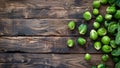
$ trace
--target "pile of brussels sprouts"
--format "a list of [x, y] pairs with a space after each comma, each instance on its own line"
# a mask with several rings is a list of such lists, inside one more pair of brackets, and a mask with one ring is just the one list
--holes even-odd
[[[94, 0], [92, 4], [93, 8], [92, 12], [86, 11], [84, 12], [83, 17], [85, 21], [90, 21], [93, 17], [94, 22], [93, 23], [93, 30], [92, 28], [89, 34], [90, 35], [89, 38], [94, 41], [93, 47], [97, 50], [99, 51], [100, 49], [103, 53], [103, 55], [102, 55], [100, 64], [90, 67], [93, 68], [108, 68], [106, 64], [103, 63], [107, 61], [108, 61], [108, 60], [110, 56], [115, 63], [115, 68], [120, 68], [120, 7], [116, 6], [113, 2], [112, 4], [109, 0]], [[78, 30], [79, 34], [81, 35], [85, 35], [87, 31], [87, 25], [83, 23], [79, 25]], [[81, 46], [85, 45], [87, 41], [86, 40], [85, 38], [81, 37], [80, 37], [77, 39], [77, 43]], [[105, 6], [106, 5], [110, 5], [108, 6], [107, 6], [106, 10], [106, 14], [105, 15], [101, 15], [99, 9], [101, 5]], [[74, 30], [76, 26], [75, 21], [71, 21], [68, 23], [68, 27], [70, 30]], [[67, 46], [71, 48], [72, 47], [74, 46], [74, 40], [72, 39], [68, 39], [67, 44]], [[86, 61], [90, 61], [92, 57], [90, 54], [86, 53], [84, 57], [84, 58]], [[95, 20], [94, 18], [95, 16]]]

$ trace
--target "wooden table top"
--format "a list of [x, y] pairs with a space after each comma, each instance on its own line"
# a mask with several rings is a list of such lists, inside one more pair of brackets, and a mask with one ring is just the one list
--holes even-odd
[[[93, 30], [92, 24], [94, 20], [94, 16], [91, 21], [84, 21], [82, 16], [84, 11], [88, 10], [92, 12], [92, 1], [94, 0], [0, 0], [0, 50], [0, 68], [90, 68], [90, 66], [99, 64], [101, 61], [102, 52], [100, 51], [96, 51], [93, 47], [93, 43], [94, 42], [89, 39], [89, 33], [92, 28]], [[83, 36], [78, 34], [77, 27], [76, 27], [74, 31], [70, 31], [67, 26], [68, 22], [70, 21], [72, 20], [76, 21], [77, 26], [78, 26], [82, 23], [84, 23], [88, 25], [88, 32]], [[66, 44], [67, 39], [71, 38], [75, 40], [81, 36], [85, 38], [86, 38], [87, 42], [83, 47], [81, 47], [76, 43], [74, 48], [68, 48]], [[88, 62], [84, 60], [84, 55], [85, 53], [89, 53], [93, 56], [92, 57], [91, 61]], [[110, 58], [109, 61], [105, 62], [110, 68], [114, 68], [114, 64]], [[104, 16], [104, 12], [106, 7], [104, 6], [99, 9], [103, 9], [100, 11]]]

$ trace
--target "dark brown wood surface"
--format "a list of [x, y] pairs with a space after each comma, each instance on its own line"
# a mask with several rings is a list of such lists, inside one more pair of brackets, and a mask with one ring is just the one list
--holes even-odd
[[[92, 13], [92, 1], [94, 0], [0, 0], [0, 68], [89, 68], [93, 65], [97, 65], [97, 64], [101, 63], [101, 57], [103, 53], [100, 51], [96, 51], [93, 46], [93, 41], [89, 39], [89, 33], [91, 29], [93, 29], [92, 23], [94, 22], [94, 16], [93, 16], [91, 21], [84, 21], [83, 18], [83, 12], [87, 10], [91, 11]], [[78, 29], [77, 28], [81, 23], [85, 23], [88, 27], [88, 31], [87, 31], [86, 35], [83, 36], [78, 33]], [[70, 31], [67, 26], [68, 22], [72, 20], [76, 21], [76, 27], [74, 31]], [[85, 38], [88, 42], [83, 46], [79, 46], [76, 41], [78, 37], [82, 37], [81, 36]], [[75, 44], [73, 48], [68, 48], [66, 42], [69, 39], [73, 39], [75, 40]], [[84, 60], [84, 57], [85, 53], [90, 53], [92, 56], [92, 60], [88, 62]], [[114, 64], [110, 58], [109, 61], [105, 62], [109, 67], [110, 68], [114, 68]], [[106, 6], [102, 6], [100, 12], [104, 17]]]
[[[0, 60], [0, 66], [3, 67], [7, 67], [20, 68], [20, 67], [24, 68], [28, 68], [28, 67], [32, 68], [36, 67], [34, 68], [88, 68], [92, 65], [99, 64], [101, 61], [101, 54], [92, 54], [91, 53], [92, 57], [91, 61], [88, 62], [84, 60], [84, 54], [33, 54], [19, 53], [21, 54], [17, 53], [9, 53], [11, 54], [7, 53], [1, 53], [0, 56], [1, 57]], [[113, 68], [113, 61], [112, 63], [110, 58], [108, 62], [105, 63], [112, 68]]]

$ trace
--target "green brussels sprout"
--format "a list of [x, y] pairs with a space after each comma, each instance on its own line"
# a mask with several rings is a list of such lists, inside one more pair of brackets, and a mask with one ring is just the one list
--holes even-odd
[[74, 45], [74, 41], [72, 39], [68, 39], [67, 42], [67, 46], [69, 47], [73, 47]]
[[93, 25], [94, 28], [97, 29], [100, 27], [100, 23], [96, 22], [94, 22]]
[[93, 66], [90, 68], [97, 68], [97, 66]]
[[84, 35], [87, 31], [87, 25], [85, 24], [81, 24], [78, 28], [79, 33], [82, 35]]
[[[116, 36], [115, 39], [115, 44], [118, 46], [120, 46], [120, 31], [118, 31]], [[120, 28], [120, 27], [119, 26], [119, 28]], [[118, 28], [118, 30], [119, 30], [119, 29]]]
[[110, 53], [112, 50], [112, 48], [108, 45], [103, 45], [102, 50], [104, 53]]
[[96, 18], [96, 22], [100, 22], [99, 23], [103, 22], [103, 16], [102, 15], [98, 15]]
[[97, 33], [93, 28], [90, 32], [90, 39], [95, 40], [98, 38], [98, 34]]
[[103, 62], [104, 60], [104, 62], [108, 61], [109, 57], [109, 55], [105, 54], [101, 56], [103, 57], [101, 58]]
[[80, 46], [82, 46], [86, 44], [86, 39], [85, 39], [81, 37], [79, 37], [77, 41]]
[[70, 21], [68, 24], [68, 27], [70, 30], [74, 30], [75, 28], [75, 22], [74, 21]]
[[87, 53], [86, 53], [84, 57], [84, 58], [86, 61], [90, 61], [91, 59], [91, 55]]
[[103, 36], [107, 34], [107, 30], [104, 28], [102, 27], [98, 29], [97, 32], [99, 36]]
[[107, 6], [106, 12], [109, 14], [114, 14], [116, 11], [116, 7], [114, 6], [109, 6], [108, 8]]
[[111, 52], [112, 57], [113, 56], [119, 57], [120, 55], [120, 48], [117, 48], [115, 49]]
[[108, 32], [112, 34], [115, 34], [116, 29], [117, 31], [118, 25], [117, 26], [116, 22], [112, 21], [114, 22], [110, 22], [108, 26]]
[[119, 21], [120, 17], [120, 10], [117, 10], [114, 16], [114, 18], [118, 19]]
[[105, 27], [107, 28], [109, 24], [109, 22], [107, 21], [105, 21], [104, 24]]
[[119, 57], [113, 57], [112, 60], [113, 58], [113, 62], [117, 63], [118, 61], [119, 63], [120, 59]]
[[116, 48], [117, 47], [115, 43], [115, 40], [112, 40], [111, 39], [110, 44], [112, 48]]
[[99, 14], [99, 10], [97, 9], [93, 9], [93, 15], [98, 15]]
[[100, 0], [101, 4], [107, 4], [107, 1], [109, 0]]
[[94, 47], [96, 50], [100, 50], [102, 46], [101, 42], [98, 42], [98, 41], [94, 43]]
[[111, 20], [112, 19], [112, 15], [110, 14], [106, 14], [105, 17], [106, 20]]
[[107, 68], [105, 64], [101, 63], [99, 64], [98, 64], [97, 68]]
[[108, 36], [103, 36], [101, 40], [102, 43], [108, 45], [110, 41], [110, 37]]
[[85, 11], [87, 12], [84, 12], [83, 17], [86, 21], [89, 21], [92, 17], [91, 13], [89, 11]]
[[96, 0], [97, 1], [93, 1], [92, 6], [93, 4], [93, 8], [99, 8], [101, 6], [100, 1]]

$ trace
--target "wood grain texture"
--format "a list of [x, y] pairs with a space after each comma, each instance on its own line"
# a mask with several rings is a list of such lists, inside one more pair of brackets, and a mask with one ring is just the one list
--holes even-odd
[[[87, 25], [89, 25], [88, 28], [88, 30], [85, 36], [89, 36], [89, 33], [92, 28], [93, 28], [92, 24], [94, 20], [88, 21], [90, 22], [86, 21], [85, 21], [81, 19], [1, 19], [0, 22], [0, 35], [3, 36], [1, 35], [10, 36], [20, 36], [18, 35], [22, 36], [20, 35], [25, 36], [27, 35], [32, 36], [37, 36], [35, 35], [40, 36], [40, 35], [49, 36], [80, 36], [79, 32], [78, 31], [78, 26], [83, 23]], [[76, 22], [76, 27], [74, 31], [70, 31], [68, 28], [68, 26], [67, 26], [69, 21], [70, 21], [73, 20]]]
[[13, 18], [11, 19], [16, 18], [35, 18], [33, 19], [38, 18], [43, 19], [47, 18], [54, 19], [70, 19], [70, 18], [74, 19], [78, 18], [76, 19], [82, 18], [82, 16], [83, 12], [87, 10], [91, 10], [92, 8], [92, 0], [66, 0], [60, 1], [62, 0], [5, 0], [4, 2], [5, 7], [1, 8], [3, 7], [1, 5], [0, 18]]
[[[93, 41], [92, 41], [88, 38], [86, 38], [87, 42], [86, 45], [82, 46], [79, 46], [76, 41], [77, 39], [77, 37], [1, 37], [0, 40], [0, 46], [1, 52], [20, 52], [35, 53], [64, 53], [62, 54], [66, 53], [64, 54], [69, 53], [87, 53], [85, 52], [92, 53], [101, 53], [100, 51], [96, 51], [93, 47]], [[75, 46], [72, 48], [68, 48], [66, 43], [69, 38], [70, 40], [70, 38], [75, 40]]]
[[[9, 54], [3, 53], [1, 54], [0, 55], [0, 67], [3, 68], [1, 67], [10, 68], [89, 68], [93, 65], [96, 65], [100, 63], [101, 61], [101, 56], [103, 55], [99, 54], [92, 54], [91, 53], [92, 57], [91, 61], [88, 62], [84, 60], [84, 54], [33, 54], [17, 53], [12, 54], [14, 53]], [[111, 60], [110, 58], [108, 62], [106, 62], [106, 65], [110, 66], [109, 67], [109, 68], [113, 68], [114, 65], [112, 61]]]

